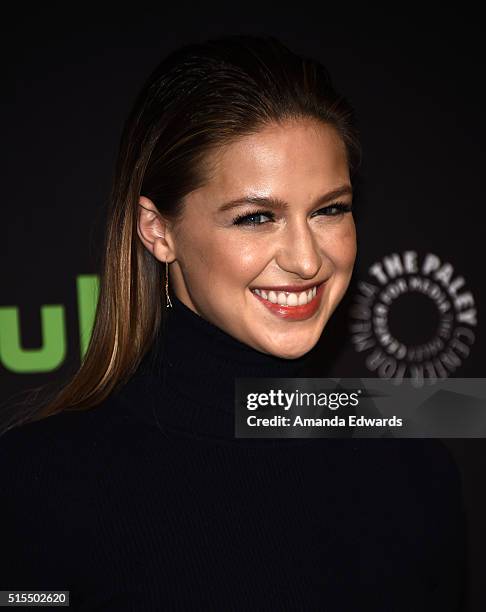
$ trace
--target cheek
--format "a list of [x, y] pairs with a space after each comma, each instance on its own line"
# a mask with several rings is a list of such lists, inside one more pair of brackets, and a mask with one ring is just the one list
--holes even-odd
[[246, 282], [250, 282], [255, 278], [260, 275], [272, 257], [271, 250], [271, 242], [266, 237], [242, 234], [236, 234], [229, 239], [225, 235], [224, 247], [229, 266], [234, 270], [234, 274]]
[[202, 276], [205, 284], [209, 284], [214, 289], [226, 287], [230, 284], [236, 286], [249, 283], [260, 274], [267, 262], [268, 246], [264, 241], [255, 240], [254, 237], [236, 234], [229, 236], [227, 231], [219, 233], [212, 230], [211, 239], [207, 238], [211, 233], [200, 232], [192, 234], [186, 234], [184, 241], [179, 243], [183, 254], [181, 261], [186, 273], [190, 277], [197, 275], [199, 281]]
[[353, 219], [336, 227], [334, 231], [330, 231], [321, 239], [321, 247], [323, 252], [326, 256], [331, 261], [336, 272], [346, 274], [350, 274], [354, 265], [357, 249], [355, 225]]
[[341, 227], [333, 234], [332, 238], [328, 239], [323, 247], [323, 251], [332, 263], [334, 278], [329, 289], [328, 312], [328, 317], [332, 314], [346, 292], [352, 275], [356, 254], [356, 236], [354, 223], [353, 221]]
[[221, 269], [225, 269], [225, 274], [231, 276], [235, 284], [239, 282], [248, 283], [258, 276], [268, 263], [270, 255], [271, 243], [267, 237], [250, 236], [243, 233], [239, 234], [235, 233], [229, 236], [227, 232], [218, 239], [217, 250], [219, 254]]

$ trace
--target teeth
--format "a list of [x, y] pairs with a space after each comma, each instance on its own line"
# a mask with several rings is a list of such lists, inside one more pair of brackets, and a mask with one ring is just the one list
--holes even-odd
[[298, 303], [299, 305], [303, 305], [308, 303], [308, 300], [306, 292], [301, 292], [298, 297]]
[[316, 296], [317, 290], [316, 285], [313, 288], [299, 293], [295, 292], [283, 292], [267, 291], [259, 289], [253, 289], [254, 292], [261, 297], [275, 304], [286, 306], [300, 306], [308, 303]]
[[298, 298], [297, 294], [293, 293], [292, 293], [288, 295], [287, 300], [287, 305], [290, 306], [294, 306], [298, 305]]

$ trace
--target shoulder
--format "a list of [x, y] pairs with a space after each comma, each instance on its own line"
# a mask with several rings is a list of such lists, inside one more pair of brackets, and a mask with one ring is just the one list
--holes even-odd
[[437, 494], [441, 491], [457, 497], [461, 494], [462, 481], [460, 471], [452, 453], [443, 441], [438, 439], [402, 439], [398, 451], [398, 458], [404, 461], [415, 481], [421, 483], [423, 487], [431, 493]]
[[53, 415], [18, 425], [8, 430], [0, 435], [0, 453], [5, 455], [5, 452], [17, 449], [28, 449], [32, 444], [61, 442], [67, 437], [72, 441], [81, 436], [85, 435], [87, 431], [93, 427], [105, 424], [107, 420], [116, 416], [117, 398], [110, 397], [97, 405], [89, 408], [77, 410], [66, 409]]
[[390, 516], [400, 516], [401, 528], [405, 534], [421, 533], [431, 564], [450, 577], [459, 589], [459, 580], [465, 560], [468, 532], [463, 483], [461, 473], [452, 453], [443, 441], [438, 439], [389, 439], [385, 440], [363, 440], [363, 442], [380, 442], [366, 446], [362, 463], [367, 471], [359, 473], [367, 489], [367, 497], [378, 516], [381, 511], [379, 505], [386, 509]]
[[420, 480], [427, 480], [430, 485], [432, 480], [450, 479], [456, 481], [459, 477], [459, 470], [451, 452], [442, 440], [425, 438], [386, 438], [382, 439], [360, 439], [355, 441], [358, 454], [366, 465], [370, 464], [377, 472], [384, 472], [397, 469]]
[[141, 392], [143, 388], [144, 380], [139, 376], [134, 376], [121, 388], [94, 406], [74, 410], [69, 407], [54, 415], [13, 427], [0, 435], [0, 468], [3, 460], [10, 454], [19, 454], [24, 451], [49, 450], [59, 451], [63, 448], [78, 444], [89, 446], [101, 436], [111, 433], [113, 438], [124, 430], [131, 431], [134, 423], [144, 421], [146, 401]]
[[362, 439], [356, 441], [355, 451], [357, 460], [355, 464], [360, 480], [366, 487], [371, 499], [384, 500], [391, 506], [406, 506], [414, 508], [436, 527], [442, 522], [454, 523], [461, 520], [464, 505], [462, 476], [454, 457], [444, 442], [438, 439], [391, 439]]
[[380, 536], [383, 546], [387, 546], [385, 539], [400, 552], [395, 564], [404, 563], [410, 568], [417, 563], [417, 571], [428, 584], [430, 605], [427, 609], [451, 609], [452, 602], [459, 602], [463, 592], [468, 532], [461, 474], [453, 455], [444, 442], [438, 439], [391, 438], [387, 439], [366, 439], [358, 440], [355, 447], [358, 477], [362, 487], [362, 497], [365, 507], [364, 513], [376, 545]]
[[15, 481], [22, 482], [46, 479], [49, 471], [68, 476], [82, 476], [84, 472], [93, 471], [96, 465], [105, 466], [123, 462], [132, 446], [144, 446], [146, 437], [153, 430], [153, 418], [151, 410], [151, 397], [145, 378], [139, 374], [132, 377], [126, 384], [93, 407], [79, 410], [66, 409], [54, 415], [14, 427], [0, 435], [0, 488], [5, 489], [3, 483]]
[[126, 414], [125, 405], [116, 397], [109, 397], [98, 405], [87, 409], [73, 411], [69, 410], [32, 422], [25, 423], [10, 429], [0, 435], [0, 494], [12, 496], [24, 486], [34, 490], [68, 477], [88, 470], [97, 462], [103, 461], [105, 455], [110, 455], [110, 447], [123, 445], [133, 432]]

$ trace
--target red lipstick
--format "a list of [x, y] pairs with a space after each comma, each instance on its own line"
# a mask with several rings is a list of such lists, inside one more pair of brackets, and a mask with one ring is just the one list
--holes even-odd
[[[285, 319], [294, 320], [304, 320], [310, 318], [318, 309], [320, 304], [323, 291], [326, 283], [322, 282], [316, 289], [316, 295], [309, 303], [298, 306], [286, 306], [274, 303], [260, 296], [252, 291], [252, 294], [275, 315]], [[290, 291], [289, 286], [284, 289], [283, 286], [281, 289], [273, 287], [274, 288], [268, 288], [275, 291]], [[300, 287], [296, 290], [305, 290]], [[315, 286], [316, 285], [309, 285], [308, 288]]]

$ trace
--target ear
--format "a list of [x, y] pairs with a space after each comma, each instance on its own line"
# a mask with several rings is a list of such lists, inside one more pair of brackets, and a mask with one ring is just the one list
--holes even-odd
[[176, 259], [173, 241], [170, 231], [169, 222], [161, 216], [153, 201], [144, 196], [140, 196], [138, 208], [137, 232], [142, 242], [149, 251], [159, 260], [164, 263], [166, 262], [171, 263]]

